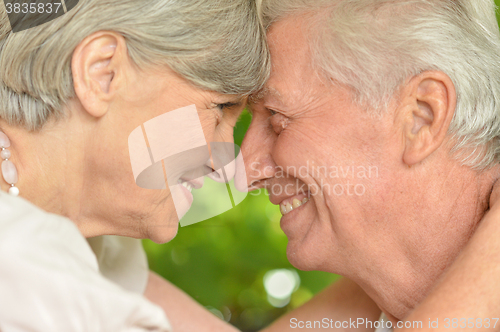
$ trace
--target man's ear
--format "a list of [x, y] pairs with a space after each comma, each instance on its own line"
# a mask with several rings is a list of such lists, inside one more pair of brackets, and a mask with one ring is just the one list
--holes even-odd
[[72, 62], [72, 73], [75, 92], [84, 109], [92, 116], [97, 117], [101, 117], [107, 113], [110, 103], [115, 95], [117, 90], [125, 77], [123, 70], [127, 64], [128, 60], [128, 55], [125, 41], [122, 36], [113, 32], [105, 32], [101, 31], [93, 34], [84, 39], [76, 48], [73, 53]]
[[405, 144], [403, 158], [403, 162], [409, 166], [414, 165], [422, 161], [430, 155], [440, 147], [445, 139], [456, 108], [456, 91], [453, 83], [447, 75], [439, 71], [427, 71], [410, 79], [403, 93], [404, 106], [403, 109], [405, 111], [403, 133], [405, 137]]

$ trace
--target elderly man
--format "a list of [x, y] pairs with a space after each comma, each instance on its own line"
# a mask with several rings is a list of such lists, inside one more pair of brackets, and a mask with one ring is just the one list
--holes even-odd
[[[497, 292], [486, 293], [490, 285], [498, 285], [500, 246], [490, 234], [500, 234], [500, 205], [492, 192], [500, 173], [498, 140], [500, 124], [497, 106], [500, 102], [500, 39], [492, 0], [264, 0], [262, 7], [274, 66], [267, 87], [255, 97], [252, 106], [253, 120], [242, 147], [248, 175], [248, 185], [253, 189], [268, 189], [272, 202], [280, 206], [283, 216], [281, 226], [289, 239], [288, 257], [296, 267], [307, 270], [322, 270], [346, 276], [305, 305], [272, 325], [266, 331], [324, 330], [326, 323], [363, 319], [377, 322], [382, 309], [396, 328], [398, 320], [421, 321], [421, 325], [409, 326], [414, 330], [463, 327], [470, 331], [483, 326], [492, 329], [499, 315]], [[154, 279], [155, 291], [146, 294], [182, 323], [179, 331], [204, 330], [192, 325], [204, 312], [192, 299], [162, 280]], [[373, 331], [375, 326], [342, 324], [340, 328]], [[203, 315], [205, 322], [215, 319]], [[227, 325], [225, 331], [235, 331]]]
[[[289, 260], [298, 268], [306, 270], [322, 270], [346, 276], [342, 286], [336, 285], [302, 310], [312, 320], [320, 308], [336, 308], [335, 300], [351, 299], [337, 306], [346, 310], [335, 314], [353, 318], [378, 315], [377, 306], [394, 322], [405, 319], [428, 295], [439, 279], [467, 244], [489, 208], [490, 196], [499, 174], [499, 159], [500, 41], [493, 0], [349, 0], [335, 1], [307, 0], [268, 0], [263, 3], [264, 20], [267, 27], [273, 67], [266, 89], [256, 97], [252, 106], [253, 120], [242, 147], [247, 165], [248, 183], [252, 189], [267, 189], [274, 204], [279, 205], [283, 214], [281, 225], [289, 240], [287, 251]], [[274, 326], [274, 330], [283, 330], [298, 322], [291, 319]]]

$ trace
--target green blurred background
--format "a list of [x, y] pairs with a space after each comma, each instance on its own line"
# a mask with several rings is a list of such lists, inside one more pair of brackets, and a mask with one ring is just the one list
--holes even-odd
[[[338, 277], [329, 273], [313, 271], [306, 272], [295, 269], [286, 258], [287, 239], [279, 225], [281, 214], [278, 207], [270, 203], [266, 193], [263, 192], [259, 195], [249, 194], [246, 199], [232, 210], [200, 223], [180, 228], [177, 237], [167, 244], [159, 245], [149, 240], [144, 241], [151, 269], [182, 289], [199, 302], [243, 331], [258, 331], [286, 312], [302, 304]], [[235, 130], [235, 143], [240, 146], [252, 118], [246, 110], [242, 115]]]
[[[258, 331], [285, 313], [299, 306], [339, 277], [329, 273], [314, 271], [305, 272], [295, 269], [286, 259], [286, 248], [287, 240], [279, 225], [281, 215], [278, 207], [271, 204], [266, 194], [262, 192], [259, 196], [250, 195], [238, 206], [223, 214], [206, 221], [189, 226], [180, 228], [177, 237], [167, 244], [159, 245], [144, 239], [144, 244], [149, 258], [150, 268], [183, 290], [214, 313], [245, 332]], [[235, 129], [235, 143], [240, 146], [252, 117], [245, 111]], [[500, 0], [496, 0], [496, 4], [500, 6]]]

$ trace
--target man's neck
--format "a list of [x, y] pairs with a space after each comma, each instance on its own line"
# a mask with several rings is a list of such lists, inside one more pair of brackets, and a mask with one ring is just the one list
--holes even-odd
[[382, 260], [372, 260], [371, 271], [377, 269], [382, 271], [367, 280], [358, 280], [360, 285], [391, 318], [403, 319], [427, 296], [434, 285], [466, 245], [489, 208], [489, 202], [493, 187], [499, 177], [499, 167], [479, 173], [465, 167], [459, 166], [442, 178], [435, 178], [427, 187], [423, 195], [413, 198], [418, 201], [412, 204], [410, 200], [397, 219], [399, 223], [411, 230], [406, 233], [401, 233], [399, 242], [396, 233], [391, 239], [394, 243], [393, 250], [384, 255]]

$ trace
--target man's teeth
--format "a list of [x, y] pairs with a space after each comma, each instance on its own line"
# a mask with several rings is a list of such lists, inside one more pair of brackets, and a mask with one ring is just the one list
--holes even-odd
[[181, 182], [181, 185], [188, 189], [191, 193], [193, 189], [193, 186], [187, 182]]
[[280, 208], [282, 215], [285, 215], [295, 209], [308, 202], [309, 200], [310, 199], [306, 197], [301, 201], [300, 201], [297, 199], [293, 199], [292, 203], [291, 205], [289, 201], [285, 204], [280, 204]]

